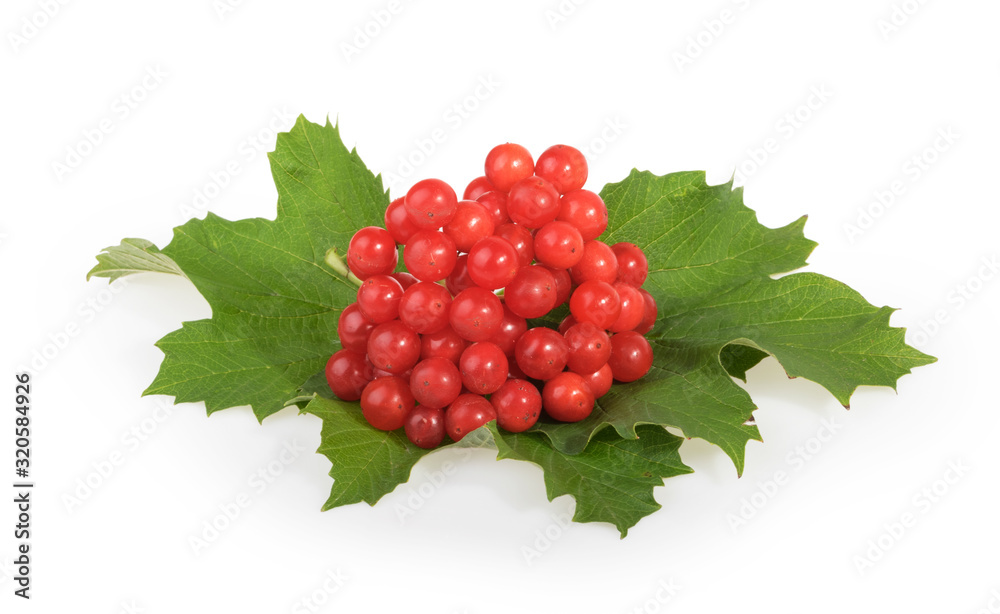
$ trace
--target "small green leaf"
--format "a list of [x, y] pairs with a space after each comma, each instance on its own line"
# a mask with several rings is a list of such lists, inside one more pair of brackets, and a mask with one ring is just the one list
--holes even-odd
[[122, 240], [120, 245], [106, 248], [97, 256], [98, 264], [91, 269], [87, 276], [88, 281], [91, 277], [105, 277], [112, 281], [127, 275], [144, 272], [156, 272], [186, 276], [180, 267], [168, 256], [164, 254], [152, 243], [144, 239], [131, 239], [127, 238]]
[[491, 426], [499, 450], [498, 459], [515, 459], [533, 462], [543, 469], [547, 495], [550, 501], [561, 495], [571, 495], [577, 501], [573, 520], [579, 522], [607, 522], [616, 526], [622, 537], [642, 518], [661, 508], [652, 495], [654, 487], [663, 485], [663, 479], [692, 472], [680, 459], [679, 450], [682, 439], [669, 433], [661, 427], [648, 425], [637, 427], [637, 439], [623, 439], [608, 429], [594, 437], [584, 451], [575, 455], [568, 455], [553, 449], [545, 437], [536, 433], [510, 433], [498, 430], [493, 422]]

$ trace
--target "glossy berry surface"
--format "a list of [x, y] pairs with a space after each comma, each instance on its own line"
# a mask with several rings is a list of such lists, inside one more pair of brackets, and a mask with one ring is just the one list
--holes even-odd
[[439, 446], [445, 437], [444, 416], [444, 411], [440, 409], [422, 406], [417, 406], [406, 419], [404, 426], [404, 431], [409, 441], [422, 449], [433, 449]]
[[587, 281], [600, 281], [611, 284], [618, 280], [618, 268], [617, 259], [612, 249], [606, 244], [598, 240], [585, 241], [583, 256], [577, 264], [570, 269], [571, 276], [575, 284], [581, 284]]
[[621, 304], [619, 296], [611, 285], [602, 281], [586, 281], [576, 288], [570, 298], [570, 311], [577, 322], [590, 322], [602, 329], [609, 329], [617, 320], [621, 312]]
[[451, 295], [447, 289], [436, 283], [426, 282], [418, 282], [404, 291], [398, 305], [398, 318], [410, 329], [419, 334], [427, 334], [437, 332], [449, 326], [449, 316], [452, 299]]
[[326, 365], [325, 370], [326, 378], [331, 389], [338, 398], [345, 401], [354, 401], [360, 399], [363, 391], [368, 384], [375, 376], [363, 353], [356, 352], [349, 350], [340, 350], [331, 356]]
[[484, 207], [476, 201], [463, 200], [458, 203], [455, 215], [449, 223], [445, 225], [443, 230], [454, 242], [458, 251], [468, 252], [476, 242], [493, 234], [494, 230], [493, 219]]
[[462, 388], [462, 378], [459, 370], [455, 363], [445, 357], [433, 357], [419, 362], [414, 366], [409, 379], [411, 391], [417, 403], [423, 406], [434, 408], [444, 408], [457, 398]]
[[352, 273], [360, 279], [364, 280], [373, 275], [380, 274], [388, 275], [394, 271], [398, 261], [398, 254], [395, 241], [387, 230], [377, 227], [365, 227], [356, 232], [350, 241], [347, 256], [348, 266]]
[[506, 143], [493, 148], [486, 157], [485, 166], [485, 175], [488, 180], [498, 191], [507, 192], [519, 181], [532, 175], [534, 170], [534, 162], [529, 151], [521, 145]]
[[546, 382], [542, 391], [543, 407], [546, 413], [554, 419], [564, 422], [577, 422], [586, 418], [592, 413], [595, 402], [595, 396], [585, 381], [579, 374], [567, 371], [560, 373]]
[[474, 342], [485, 341], [497, 333], [500, 327], [503, 317], [503, 307], [499, 297], [488, 290], [477, 287], [465, 289], [454, 297], [450, 310], [449, 318], [451, 327], [465, 340]]
[[605, 204], [599, 195], [586, 189], [580, 189], [565, 193], [560, 199], [560, 209], [557, 219], [570, 223], [576, 227], [585, 241], [596, 239], [604, 232], [608, 224], [608, 212]]
[[547, 180], [562, 194], [574, 190], [582, 188], [586, 182], [588, 175], [588, 166], [584, 155], [577, 149], [567, 145], [554, 145], [540, 155], [535, 165], [535, 174]]
[[392, 201], [385, 211], [384, 218], [385, 228], [397, 244], [404, 245], [413, 234], [420, 230], [410, 219], [404, 204], [404, 198], [399, 198]]
[[471, 432], [492, 420], [496, 419], [496, 413], [491, 403], [482, 396], [475, 394], [467, 393], [459, 396], [445, 411], [445, 431], [453, 441], [459, 441]]
[[545, 315], [556, 305], [557, 289], [555, 278], [546, 268], [538, 265], [520, 267], [515, 276], [506, 287], [504, 296], [507, 307], [515, 314], [524, 318], [536, 318]]
[[338, 337], [342, 348], [363, 354], [366, 353], [368, 339], [375, 325], [362, 314], [357, 303], [353, 303], [341, 312], [338, 321]]
[[611, 339], [612, 349], [612, 354], [608, 362], [615, 380], [622, 382], [633, 382], [646, 375], [652, 366], [653, 354], [650, 344], [642, 335], [633, 331], [629, 331], [613, 335]]
[[471, 392], [478, 394], [485, 395], [493, 393], [506, 381], [508, 372], [508, 360], [502, 349], [492, 342], [478, 342], [467, 347], [460, 358], [459, 366], [462, 384]]
[[378, 324], [392, 320], [397, 318], [399, 311], [399, 305], [403, 295], [402, 285], [395, 279], [387, 275], [378, 274], [366, 279], [358, 290], [356, 303], [364, 316], [372, 323]]
[[375, 379], [366, 386], [360, 400], [363, 414], [366, 420], [376, 429], [386, 431], [392, 431], [403, 427], [405, 420], [414, 407], [414, 399], [408, 382], [401, 377], [391, 376]]
[[554, 377], [565, 368], [568, 358], [568, 347], [563, 337], [557, 331], [544, 327], [529, 328], [515, 344], [515, 359], [519, 368], [530, 378], [541, 380], [546, 380]]
[[532, 176], [518, 182], [510, 189], [507, 202], [507, 212], [511, 221], [530, 229], [536, 229], [556, 219], [561, 207], [560, 195], [556, 189], [548, 182], [538, 177]]
[[408, 191], [404, 199], [404, 205], [412, 224], [423, 230], [434, 230], [446, 225], [455, 214], [458, 200], [454, 190], [446, 183], [437, 179], [427, 179], [418, 182]]
[[609, 337], [604, 330], [590, 322], [579, 322], [568, 328], [564, 334], [569, 354], [568, 355], [567, 367], [572, 371], [582, 375], [588, 374], [596, 371], [606, 364], [610, 357], [612, 350]]
[[474, 283], [481, 288], [492, 290], [504, 287], [514, 278], [520, 265], [517, 252], [512, 244], [501, 237], [493, 236], [481, 240], [474, 245], [468, 255], [467, 263], [469, 276]]
[[537, 388], [529, 381], [515, 378], [506, 380], [491, 396], [490, 401], [494, 408], [498, 426], [507, 431], [516, 433], [525, 431], [536, 423], [540, 415], [542, 406], [542, 397]]
[[369, 359], [374, 367], [395, 374], [401, 374], [410, 369], [415, 365], [419, 357], [421, 347], [419, 335], [398, 320], [394, 320], [376, 326], [369, 337], [367, 351]]
[[458, 256], [453, 240], [444, 233], [437, 231], [421, 231], [414, 234], [404, 248], [404, 263], [408, 271], [418, 279], [422, 281], [435, 282], [445, 279], [454, 269]]

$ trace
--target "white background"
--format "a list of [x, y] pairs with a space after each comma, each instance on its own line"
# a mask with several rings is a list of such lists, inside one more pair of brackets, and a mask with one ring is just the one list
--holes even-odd
[[[0, 257], [3, 273], [3, 411], [0, 461], [0, 609], [48, 612], [307, 612], [303, 598], [326, 603], [315, 611], [527, 612], [974, 612], [1000, 610], [1000, 523], [996, 522], [1000, 465], [996, 393], [997, 301], [1000, 283], [982, 262], [998, 257], [997, 225], [998, 51], [996, 3], [899, 0], [654, 2], [410, 2], [245, 1], [222, 14], [211, 0], [150, 3], [103, 1], [53, 3], [7, 0], [3, 9]], [[779, 227], [808, 212], [807, 236], [820, 242], [808, 268], [850, 283], [875, 304], [902, 307], [892, 323], [909, 328], [908, 340], [941, 361], [902, 379], [898, 390], [862, 388], [848, 413], [815, 383], [787, 380], [773, 359], [752, 370], [749, 383], [765, 443], [751, 443], [741, 480], [722, 452], [698, 440], [684, 443], [684, 459], [697, 471], [655, 491], [664, 509], [641, 521], [623, 542], [610, 525], [559, 525], [574, 503], [567, 496], [547, 503], [539, 469], [521, 462], [495, 462], [489, 452], [436, 454], [417, 465], [413, 479], [372, 508], [360, 505], [319, 513], [329, 489], [329, 462], [317, 454], [320, 421], [288, 410], [258, 425], [247, 407], [206, 416], [200, 403], [170, 408], [169, 398], [140, 397], [162, 359], [153, 342], [186, 321], [210, 316], [208, 305], [180, 278], [133, 276], [117, 295], [85, 277], [98, 250], [132, 236], [167, 244], [172, 227], [206, 210], [195, 194], [210, 192], [207, 208], [229, 219], [274, 215], [276, 195], [264, 153], [299, 112], [315, 122], [338, 117], [346, 140], [375, 171], [396, 174], [394, 193], [421, 177], [441, 177], [460, 187], [479, 173], [489, 147], [510, 140], [538, 151], [562, 141], [591, 152], [591, 188], [623, 178], [633, 166], [658, 172], [706, 169], [711, 183], [725, 182], [739, 166], [747, 202], [766, 225]], [[12, 598], [12, 406], [15, 370], [34, 361], [33, 600]], [[251, 503], [197, 556], [189, 541], [243, 494]], [[411, 172], [399, 165], [436, 129], [446, 136]], [[370, 41], [356, 33], [390, 6], [399, 9]], [[79, 145], [106, 117], [111, 130], [96, 146]], [[250, 477], [268, 467], [280, 475], [261, 489]], [[886, 532], [908, 512], [916, 520], [899, 535]], [[303, 449], [289, 464], [279, 462], [285, 442]], [[70, 173], [58, 172], [74, 148], [83, 156]], [[898, 193], [887, 208], [874, 197], [895, 185]], [[338, 571], [347, 578], [340, 587], [324, 578]], [[859, 570], [859, 557], [880, 558]]]

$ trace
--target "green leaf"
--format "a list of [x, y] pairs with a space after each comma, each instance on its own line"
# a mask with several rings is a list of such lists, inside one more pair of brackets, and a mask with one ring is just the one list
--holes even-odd
[[610, 426], [623, 438], [636, 438], [636, 424], [655, 424], [679, 428], [686, 436], [702, 438], [723, 448], [742, 474], [746, 442], [760, 437], [752, 421], [753, 401], [730, 377], [745, 379], [746, 371], [768, 355], [775, 355], [790, 376], [801, 376], [820, 383], [845, 405], [859, 385], [895, 386], [897, 378], [934, 359], [904, 344], [904, 330], [889, 327], [890, 308], [876, 308], [842, 283], [813, 273], [792, 274], [774, 280], [773, 276], [802, 266], [815, 244], [801, 235], [805, 217], [780, 229], [765, 228], [742, 202], [742, 191], [727, 184], [709, 187], [700, 171], [659, 176], [634, 170], [625, 181], [607, 186], [602, 193], [609, 210], [609, 229], [603, 240], [610, 244], [621, 241], [634, 242], [645, 251], [651, 267], [645, 287], [655, 296], [659, 307], [657, 323], [649, 337], [655, 353], [652, 371], [637, 383], [613, 386], [588, 419], [574, 424], [541, 423], [534, 430], [545, 433], [557, 449], [572, 454], [581, 453], [600, 430]]
[[98, 264], [91, 269], [87, 276], [88, 281], [91, 277], [105, 277], [112, 281], [127, 275], [144, 272], [158, 272], [185, 276], [180, 267], [168, 256], [164, 254], [152, 243], [144, 239], [131, 239], [127, 238], [122, 240], [120, 245], [106, 248], [97, 256]]
[[517, 434], [499, 431], [492, 422], [491, 426], [499, 450], [498, 459], [515, 459], [533, 462], [543, 469], [547, 495], [550, 501], [561, 495], [572, 495], [577, 502], [573, 520], [579, 522], [607, 522], [616, 526], [622, 537], [642, 518], [661, 508], [653, 496], [653, 487], [664, 485], [662, 479], [693, 472], [680, 460], [679, 449], [682, 439], [657, 426], [646, 425], [637, 428], [637, 439], [623, 439], [610, 430], [600, 432], [580, 454], [568, 455], [554, 449], [543, 435], [529, 432]]
[[[159, 373], [145, 393], [174, 395], [177, 402], [204, 401], [209, 413], [234, 406], [251, 405], [258, 420], [280, 410], [309, 377], [321, 370], [337, 344], [336, 327], [340, 311], [356, 298], [356, 286], [323, 262], [329, 248], [345, 253], [352, 234], [362, 226], [381, 224], [388, 197], [379, 178], [367, 169], [355, 151], [349, 151], [342, 142], [337, 128], [327, 122], [324, 127], [299, 118], [291, 132], [279, 135], [275, 151], [269, 157], [279, 196], [276, 219], [225, 220], [209, 212], [204, 220], [194, 219], [175, 229], [173, 241], [160, 252], [146, 241], [141, 251], [171, 260], [194, 284], [212, 307], [212, 319], [187, 323], [157, 342], [166, 355]], [[120, 261], [119, 251], [110, 251], [106, 261]], [[110, 265], [101, 262], [93, 274], [103, 274]]]

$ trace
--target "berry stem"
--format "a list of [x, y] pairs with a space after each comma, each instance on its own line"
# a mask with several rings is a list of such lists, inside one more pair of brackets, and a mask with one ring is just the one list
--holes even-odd
[[332, 247], [326, 252], [324, 260], [327, 265], [337, 273], [359, 288], [363, 282], [355, 275], [350, 271], [347, 265], [338, 253], [336, 247]]

